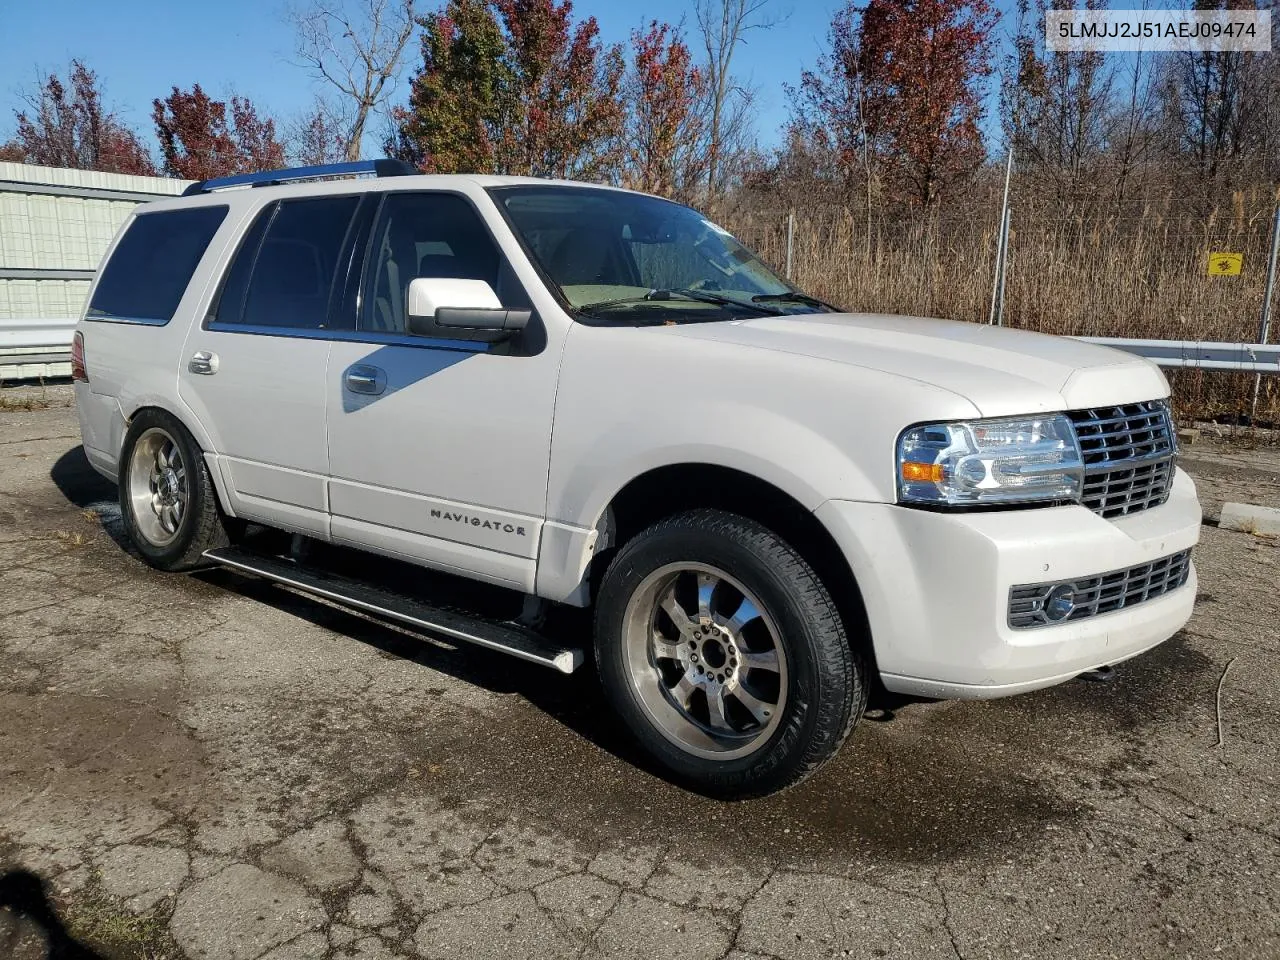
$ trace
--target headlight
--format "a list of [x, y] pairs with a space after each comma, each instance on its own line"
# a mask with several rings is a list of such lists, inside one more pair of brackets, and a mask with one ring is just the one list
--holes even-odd
[[907, 503], [964, 506], [1078, 500], [1083, 486], [1083, 464], [1074, 430], [1066, 415], [1051, 415], [932, 424], [909, 428], [899, 438], [897, 456], [899, 501]]

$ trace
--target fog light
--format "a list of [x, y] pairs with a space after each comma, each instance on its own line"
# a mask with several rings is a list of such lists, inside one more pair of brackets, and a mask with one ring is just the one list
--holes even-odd
[[1052, 589], [1044, 601], [1043, 610], [1045, 616], [1052, 622], [1059, 622], [1068, 618], [1075, 608], [1075, 584], [1060, 584]]

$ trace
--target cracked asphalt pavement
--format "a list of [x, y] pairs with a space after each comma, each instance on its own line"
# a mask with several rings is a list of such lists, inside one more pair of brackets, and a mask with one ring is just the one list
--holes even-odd
[[590, 672], [568, 677], [475, 649], [458, 649], [247, 578], [221, 573], [171, 577], [151, 571], [121, 545], [113, 489], [86, 465], [68, 392], [46, 410], [0, 409], [0, 956], [29, 960], [79, 943], [82, 956], [241, 960], [309, 958], [578, 958], [1065, 957], [1280, 957], [1280, 805], [1277, 800], [1280, 599], [1277, 543], [1212, 525], [1223, 498], [1280, 506], [1280, 455], [1198, 444], [1183, 452], [1200, 482], [1208, 519], [1197, 555], [1202, 595], [1190, 627], [1152, 653], [1118, 667], [1111, 683], [1077, 682], [993, 703], [877, 703], [835, 760], [800, 788], [762, 801], [722, 804], [679, 791], [649, 771], [614, 724]]

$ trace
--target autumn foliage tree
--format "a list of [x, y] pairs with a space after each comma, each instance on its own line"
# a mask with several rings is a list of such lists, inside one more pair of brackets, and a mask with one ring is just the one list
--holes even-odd
[[595, 18], [573, 24], [571, 0], [451, 0], [443, 12], [423, 18], [423, 66], [413, 79], [408, 108], [397, 111], [398, 129], [388, 149], [426, 170], [489, 172], [592, 179], [610, 174], [620, 162], [623, 109], [619, 99], [625, 61], [619, 47], [602, 48]]
[[506, 59], [506, 41], [493, 10], [487, 0], [451, 0], [444, 10], [421, 18], [423, 64], [411, 83], [408, 107], [396, 107], [392, 114], [396, 127], [395, 138], [387, 146], [388, 152], [433, 173], [496, 172], [499, 168], [498, 149], [505, 121], [515, 114], [514, 79]]
[[991, 44], [997, 18], [987, 0], [870, 0], [860, 18], [860, 68], [866, 80], [866, 126], [870, 136], [882, 143], [884, 165], [914, 199], [925, 205], [934, 203], [949, 185], [972, 174], [984, 160], [984, 147], [979, 124], [982, 117], [985, 83], [992, 73]]
[[139, 175], [153, 175], [155, 171], [151, 158], [136, 134], [103, 105], [96, 74], [78, 60], [73, 60], [67, 84], [51, 72], [27, 100], [29, 109], [16, 112], [17, 130], [14, 140], [2, 148], [4, 157], [49, 166]]
[[601, 48], [598, 23], [593, 16], [573, 25], [571, 0], [494, 0], [506, 33], [519, 110], [515, 123], [504, 129], [503, 153], [514, 168], [536, 175], [591, 179], [606, 175], [616, 166], [623, 119], [619, 96], [625, 61], [620, 46]]
[[872, 166], [901, 197], [925, 205], [935, 204], [948, 187], [972, 174], [982, 164], [985, 153], [980, 126], [986, 82], [992, 72], [990, 57], [996, 17], [987, 0], [870, 0], [864, 8], [850, 2], [834, 17], [822, 69], [806, 72], [794, 98], [799, 121], [820, 142], [825, 136], [845, 172], [861, 169], [869, 176]]
[[705, 107], [708, 84], [706, 72], [693, 64], [691, 54], [678, 29], [652, 20], [646, 29], [632, 32], [632, 55], [623, 89], [627, 106], [625, 183], [633, 188], [664, 195], [690, 199], [699, 180], [704, 177], [709, 160], [708, 125]]
[[167, 98], [153, 101], [153, 115], [164, 161], [165, 172], [178, 178], [200, 180], [240, 173], [277, 169], [285, 165], [283, 148], [276, 138], [274, 120], [260, 117], [248, 98], [233, 96], [229, 103], [212, 99], [197, 84], [188, 92], [175, 87]]

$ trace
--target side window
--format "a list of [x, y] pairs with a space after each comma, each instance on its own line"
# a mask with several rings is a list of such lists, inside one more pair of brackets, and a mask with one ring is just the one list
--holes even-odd
[[171, 319], [194, 272], [214, 235], [226, 216], [228, 207], [219, 205], [140, 214], [134, 218], [103, 269], [87, 311], [87, 317], [118, 318], [163, 323]]
[[241, 323], [252, 326], [321, 329], [328, 325], [331, 293], [344, 240], [358, 197], [344, 197], [285, 200], [262, 214], [247, 234], [229, 270], [216, 308], [215, 319], [223, 323]]
[[246, 294], [254, 263], [262, 243], [262, 239], [278, 208], [278, 204], [270, 204], [259, 213], [249, 230], [242, 239], [210, 312], [209, 320], [221, 323], [242, 323]]
[[424, 277], [483, 280], [492, 286], [504, 307], [516, 309], [529, 305], [524, 292], [475, 209], [464, 198], [451, 194], [414, 193], [388, 195], [384, 200], [372, 232], [359, 325], [361, 330], [391, 333], [406, 331], [405, 307], [409, 282], [416, 277]]

